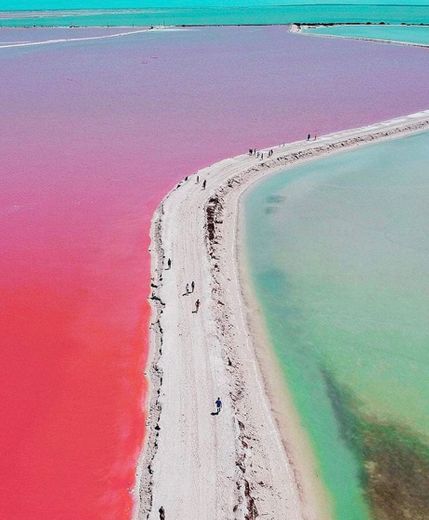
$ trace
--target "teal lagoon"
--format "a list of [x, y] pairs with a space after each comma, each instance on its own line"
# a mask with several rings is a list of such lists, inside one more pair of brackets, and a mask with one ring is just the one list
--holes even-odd
[[[161, 7], [200, 8], [217, 7], [221, 8], [228, 7], [260, 7], [297, 4], [295, 5], [318, 4], [327, 4], [322, 0], [297, 0], [289, 2], [284, 0], [42, 0], [41, 0], [3, 0], [0, 10], [54, 10], [77, 9], [97, 9], [144, 8]], [[399, 5], [428, 5], [427, 0], [389, 0], [384, 4]], [[356, 2], [344, 2], [344, 0], [331, 0], [329, 4], [352, 4]], [[361, 0], [360, 4], [379, 4], [380, 0]]]
[[429, 397], [429, 219], [429, 131], [414, 136], [374, 145], [313, 161], [272, 177], [254, 186], [245, 197], [243, 207], [244, 216], [245, 254], [251, 285], [263, 312], [269, 336], [303, 425], [309, 436], [322, 479], [331, 498], [336, 520], [425, 519], [429, 508], [429, 416], [427, 412]]
[[379, 25], [376, 26], [372, 25], [368, 26], [364, 25], [340, 25], [336, 26], [326, 26], [311, 28], [303, 28], [302, 32], [306, 34], [324, 36], [331, 36], [349, 38], [379, 40], [383, 40], [420, 45], [429, 45], [429, 26], [423, 26]]
[[382, 22], [395, 24], [404, 22], [413, 24], [429, 23], [429, 5], [388, 5], [366, 4], [315, 4], [239, 7], [159, 7], [140, 9], [116, 9], [54, 10], [13, 11], [0, 11], [0, 27], [53, 26], [139, 26], [162, 25], [234, 25], [308, 23], [377, 23]]

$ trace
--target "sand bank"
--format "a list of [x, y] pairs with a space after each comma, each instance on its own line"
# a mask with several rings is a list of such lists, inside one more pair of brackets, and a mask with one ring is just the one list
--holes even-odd
[[[368, 42], [410, 46], [415, 47], [420, 47], [425, 48], [429, 47], [429, 44], [415, 42], [395, 40], [394, 39], [374, 38], [362, 36], [350, 35], [339, 35], [326, 33], [326, 34], [311, 32], [311, 30], [320, 27], [334, 27], [338, 26], [353, 27], [359, 26], [368, 27], [388, 27], [395, 24], [384, 25], [380, 24], [350, 24], [352, 23], [344, 24], [339, 23], [337, 24], [291, 24], [288, 30], [292, 33], [300, 34], [304, 36], [320, 37], [325, 38], [339, 38], [343, 39], [364, 41]], [[414, 24], [403, 24], [403, 27], [409, 27]], [[421, 25], [416, 25], [416, 27], [421, 27]]]
[[[164, 507], [166, 519], [251, 519], [258, 518], [302, 520], [319, 520], [330, 517], [329, 505], [311, 462], [306, 458], [307, 450], [304, 432], [301, 440], [299, 421], [286, 393], [278, 394], [282, 382], [271, 351], [264, 338], [262, 322], [247, 292], [243, 295], [237, 252], [240, 197], [249, 186], [265, 177], [282, 171], [298, 163], [347, 149], [429, 128], [429, 110], [365, 127], [327, 135], [312, 141], [303, 141], [277, 146], [269, 159], [243, 155], [219, 162], [186, 178], [167, 195], [153, 217], [151, 232], [152, 283], [151, 292], [152, 318], [150, 328], [150, 357], [146, 372], [150, 382], [146, 441], [139, 465], [135, 492], [136, 508], [134, 518], [139, 519], [160, 519], [159, 508]], [[213, 415], [215, 398], [222, 398], [223, 408], [219, 415]], [[195, 283], [195, 292], [186, 295], [186, 284]], [[193, 312], [197, 298], [201, 301], [198, 313]], [[168, 269], [168, 258], [173, 262]]]
[[[0, 42], [0, 49], [20, 47], [25, 47], [47, 45], [63, 43], [80, 42], [86, 41], [101, 40], [117, 38], [148, 32], [165, 31], [170, 31], [183, 30], [179, 28], [169, 27], [146, 27], [136, 30], [131, 30], [118, 32], [118, 33], [94, 36], [77, 37], [52, 39], [39, 41], [30, 41], [8, 42]], [[73, 31], [73, 28], [67, 28], [68, 31]]]

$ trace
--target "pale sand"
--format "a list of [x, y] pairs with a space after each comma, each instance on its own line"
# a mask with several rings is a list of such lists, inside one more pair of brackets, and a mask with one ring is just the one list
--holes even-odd
[[[146, 27], [141, 29], [128, 31], [105, 35], [70, 38], [65, 38], [37, 41], [29, 41], [7, 42], [0, 42], [0, 49], [6, 49], [18, 47], [23, 47], [36, 46], [66, 43], [110, 39], [123, 37], [147, 32], [168, 31], [180, 31], [185, 29], [170, 27]], [[68, 31], [72, 31], [74, 28], [67, 28]], [[65, 27], [57, 27], [61, 29]], [[48, 28], [40, 28], [43, 30]]]
[[[322, 27], [327, 26], [322, 24], [309, 26], [304, 24], [296, 25], [298, 24], [293, 24], [289, 26], [289, 32], [304, 35], [302, 36], [307, 36], [338, 39], [339, 38], [351, 40], [365, 41], [367, 42], [388, 44], [393, 45], [410, 46], [415, 47], [428, 48], [429, 44], [395, 40], [378, 38], [374, 38], [354, 36], [350, 36], [330, 34], [315, 33], [307, 32], [303, 32], [302, 29], [310, 29], [318, 27]], [[343, 25], [352, 26], [352, 24], [333, 24], [336, 25]], [[382, 27], [380, 24], [371, 24], [374, 26], [380, 25]], [[363, 24], [356, 24], [359, 25], [365, 25]]]
[[[429, 128], [429, 110], [362, 128], [331, 134], [310, 142], [298, 142], [275, 147], [273, 157], [263, 160], [244, 155], [222, 161], [198, 172], [183, 181], [166, 196], [153, 217], [151, 232], [152, 284], [151, 302], [153, 311], [150, 335], [150, 355], [146, 373], [150, 381], [146, 440], [138, 468], [135, 493], [135, 519], [159, 519], [159, 507], [164, 507], [166, 520], [225, 520], [229, 519], [322, 520], [330, 517], [329, 505], [303, 432], [270, 347], [265, 339], [262, 320], [248, 290], [243, 294], [237, 251], [239, 232], [239, 198], [249, 186], [267, 176], [308, 160], [373, 142], [396, 137]], [[223, 410], [219, 416], [211, 416], [217, 396], [223, 400]], [[183, 296], [186, 284], [195, 280], [195, 294]], [[198, 314], [192, 314], [197, 297], [202, 301]], [[167, 258], [172, 258], [172, 270], [166, 270]], [[208, 181], [206, 190], [201, 189], [204, 178]]]

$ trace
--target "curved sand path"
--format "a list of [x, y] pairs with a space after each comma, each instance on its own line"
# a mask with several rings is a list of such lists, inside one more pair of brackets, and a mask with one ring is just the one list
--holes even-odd
[[[159, 508], [164, 507], [166, 520], [267, 519], [313, 520], [329, 518], [329, 510], [308, 482], [318, 478], [295, 455], [294, 442], [284, 424], [277, 402], [269, 399], [272, 390], [270, 373], [265, 370], [266, 384], [255, 347], [255, 336], [250, 334], [247, 316], [249, 309], [242, 295], [236, 251], [240, 195], [255, 181], [300, 162], [379, 140], [400, 136], [429, 127], [429, 110], [363, 128], [331, 134], [310, 142], [299, 142], [276, 147], [271, 158], [262, 160], [246, 155], [225, 160], [198, 172], [183, 181], [167, 195], [154, 216], [152, 224], [152, 296], [151, 351], [147, 371], [151, 384], [145, 448], [137, 472], [135, 519], [160, 519]], [[214, 401], [220, 395], [224, 406], [220, 415], [213, 417]], [[195, 281], [195, 293], [183, 296], [186, 284]], [[199, 313], [193, 313], [197, 297], [201, 302]], [[167, 269], [167, 258], [172, 260], [171, 269]], [[202, 189], [203, 180], [207, 181], [206, 189]]]
[[124, 31], [112, 34], [93, 36], [86, 36], [71, 38], [62, 38], [38, 41], [28, 41], [6, 42], [0, 42], [0, 49], [7, 49], [19, 47], [25, 47], [47, 45], [63, 43], [81, 42], [84, 41], [101, 40], [117, 38], [148, 32], [182, 30], [169, 27], [148, 27], [141, 29]]
[[[390, 39], [359, 36], [339, 35], [326, 33], [315, 33], [310, 32], [312, 28], [325, 27], [324, 24], [317, 25], [317, 24], [311, 26], [304, 24], [292, 24], [290, 27], [290, 32], [304, 36], [327, 38], [336, 39], [340, 38], [350, 40], [365, 41], [375, 43], [382, 43], [386, 44], [417, 47], [424, 48], [428, 48], [429, 44], [423, 43]], [[342, 26], [353, 27], [353, 24], [342, 24], [334, 24], [334, 26]], [[371, 24], [370, 26], [375, 26], [386, 27], [380, 24]], [[366, 26], [366, 24], [355, 24], [358, 26]], [[393, 26], [395, 24], [388, 24]], [[407, 26], [413, 25], [412, 23]]]

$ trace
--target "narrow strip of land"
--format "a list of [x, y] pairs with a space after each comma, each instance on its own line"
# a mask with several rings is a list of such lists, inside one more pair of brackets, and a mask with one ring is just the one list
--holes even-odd
[[[343, 35], [331, 33], [318, 33], [311, 30], [321, 27], [336, 27], [343, 26], [352, 28], [357, 26], [370, 27], [381, 27], [383, 28], [392, 26], [392, 24], [387, 25], [375, 24], [343, 24], [340, 23], [336, 24], [315, 24], [311, 25], [305, 24], [291, 24], [290, 28], [290, 32], [306, 36], [326, 38], [343, 39], [363, 41], [377, 43], [378, 43], [425, 48], [429, 48], [429, 44], [421, 42], [406, 41], [394, 39], [372, 37], [361, 35], [360, 36], [351, 34], [349, 35]], [[416, 27], [428, 29], [428, 26], [416, 25]], [[409, 27], [413, 25], [411, 24], [400, 26], [403, 27]]]
[[[172, 30], [176, 30], [177, 29], [167, 27], [163, 28], [146, 27], [136, 30], [132, 30], [122, 31], [117, 33], [94, 36], [89, 36], [62, 38], [52, 39], [48, 40], [34, 41], [1, 42], [0, 43], [0, 49], [6, 49], [20, 47], [24, 47], [48, 45], [56, 44], [77, 42], [110, 39], [123, 37], [148, 32]], [[73, 30], [72, 28], [68, 28], [69, 32]], [[93, 29], [96, 27], [92, 27], [89, 29]]]
[[[169, 193], [154, 215], [151, 232], [152, 283], [151, 292], [152, 313], [150, 356], [147, 372], [150, 382], [146, 442], [138, 470], [135, 519], [177, 519], [204, 520], [249, 519], [320, 520], [329, 517], [329, 509], [317, 491], [318, 475], [300, 457], [292, 432], [300, 431], [295, 416], [278, 409], [278, 401], [268, 397], [273, 394], [272, 374], [261, 361], [262, 357], [252, 323], [254, 317], [248, 299], [243, 297], [237, 253], [239, 202], [241, 194], [254, 182], [304, 161], [377, 141], [401, 136], [429, 128], [429, 110], [365, 127], [332, 134], [313, 140], [276, 146], [268, 158], [268, 150], [260, 151], [263, 156], [243, 155], [222, 161], [186, 178]], [[216, 416], [215, 401], [220, 396], [224, 407]]]

